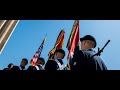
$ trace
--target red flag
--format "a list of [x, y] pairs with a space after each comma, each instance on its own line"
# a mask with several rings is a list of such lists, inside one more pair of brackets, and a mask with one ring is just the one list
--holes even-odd
[[59, 49], [62, 49], [64, 43], [64, 39], [65, 31], [63, 30], [61, 30], [58, 36], [55, 44], [53, 49], [49, 52], [48, 56], [51, 58], [50, 56], [54, 55], [54, 52]]
[[[73, 56], [75, 48], [77, 47], [79, 40], [79, 21], [78, 20], [74, 22], [77, 22], [75, 27], [75, 31], [71, 38], [72, 38], [70, 45], [68, 48], [69, 51], [67, 59], [68, 59]], [[71, 33], [72, 33], [72, 32], [71, 31]]]
[[70, 34], [70, 36], [68, 40], [68, 42], [66, 48], [70, 51], [68, 53], [67, 60], [69, 60], [68, 63], [68, 67], [70, 70], [70, 66], [71, 60], [73, 56], [74, 52], [76, 48], [79, 43], [80, 38], [79, 35], [79, 21], [77, 20], [75, 20], [72, 30]]
[[55, 45], [56, 48], [57, 46], [57, 49], [62, 49], [64, 42], [64, 37], [65, 31], [63, 30], [61, 30], [57, 38]]

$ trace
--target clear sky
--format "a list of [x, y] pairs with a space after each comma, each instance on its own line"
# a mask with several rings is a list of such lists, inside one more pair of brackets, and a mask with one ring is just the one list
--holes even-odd
[[[67, 64], [66, 59], [68, 52], [66, 45], [71, 31], [74, 21], [75, 20], [20, 20], [14, 31], [6, 45], [3, 51], [0, 56], [0, 70], [1, 70], [6, 67], [10, 63], [12, 63], [16, 65], [19, 65], [22, 58], [26, 58], [30, 61], [30, 60], [38, 49], [42, 42], [46, 34], [47, 34], [46, 41], [44, 45], [43, 50], [41, 54], [41, 57], [44, 57], [47, 62], [48, 55], [47, 57], [49, 51], [52, 49], [55, 43], [59, 33], [63, 28], [65, 32], [65, 40], [63, 48], [65, 50], [66, 54], [66, 56], [64, 60], [64, 63]], [[80, 37], [82, 37], [87, 34], [93, 35], [96, 38], [97, 42], [97, 47], [95, 48], [96, 52], [98, 47], [102, 48], [108, 40], [112, 40], [111, 41], [104, 50], [104, 51], [105, 52], [101, 53], [101, 57], [108, 68], [110, 70], [120, 70], [120, 63], [119, 50], [120, 40], [119, 42], [120, 34], [120, 20], [79, 20], [80, 22]], [[27, 66], [27, 67], [31, 64], [29, 63]]]

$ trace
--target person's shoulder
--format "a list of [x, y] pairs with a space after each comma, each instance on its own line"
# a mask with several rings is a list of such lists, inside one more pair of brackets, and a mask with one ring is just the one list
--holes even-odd
[[85, 52], [86, 54], [86, 51], [82, 50], [80, 50], [74, 53], [75, 54], [78, 56], [83, 56]]
[[20, 70], [19, 66], [12, 66], [14, 67], [10, 70]]
[[47, 63], [48, 62], [55, 62], [55, 59], [48, 59]]
[[28, 69], [34, 67], [32, 66], [28, 66]]
[[13, 68], [19, 68], [19, 66], [13, 66]]
[[34, 70], [35, 66], [30, 66], [26, 69], [29, 70]]
[[56, 61], [54, 60], [48, 60], [47, 63], [50, 64], [56, 64]]
[[57, 65], [56, 61], [52, 60], [48, 60], [45, 66], [45, 70], [56, 70], [57, 66]]
[[30, 65], [30, 66], [27, 67], [29, 68], [34, 67]]
[[101, 57], [99, 56], [94, 56], [94, 58], [93, 59], [97, 62], [101, 64], [104, 63]]
[[3, 70], [8, 70], [8, 68], [4, 68]]

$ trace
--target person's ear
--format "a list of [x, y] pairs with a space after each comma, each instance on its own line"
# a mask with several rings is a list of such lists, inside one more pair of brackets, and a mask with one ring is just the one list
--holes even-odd
[[85, 46], [86, 45], [86, 41], [83, 41], [83, 45]]
[[56, 52], [55, 54], [57, 57], [58, 53], [58, 52]]

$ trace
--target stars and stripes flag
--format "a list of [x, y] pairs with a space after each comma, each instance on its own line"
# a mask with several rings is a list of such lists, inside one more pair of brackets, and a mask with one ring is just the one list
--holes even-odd
[[65, 31], [63, 30], [61, 30], [58, 36], [55, 44], [53, 49], [49, 51], [51, 52], [48, 53], [49, 59], [53, 59], [54, 55], [54, 52], [59, 49], [62, 49], [64, 43], [64, 39]]
[[46, 40], [46, 37], [45, 37], [40, 46], [31, 60], [30, 64], [33, 66], [36, 66], [36, 62], [37, 60], [40, 56], [43, 49], [44, 44]]

